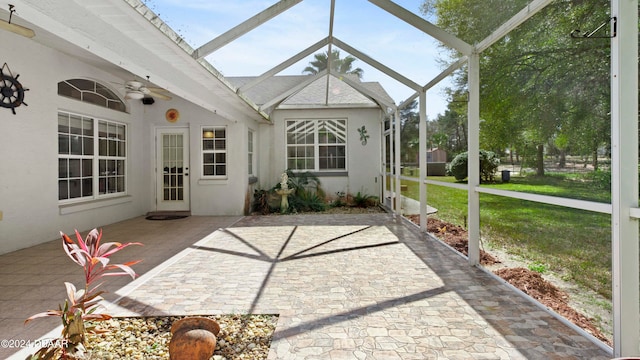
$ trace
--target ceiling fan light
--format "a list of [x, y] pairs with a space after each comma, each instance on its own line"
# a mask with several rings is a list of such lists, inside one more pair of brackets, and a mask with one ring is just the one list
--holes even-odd
[[126, 86], [131, 88], [134, 89], [138, 89], [144, 85], [140, 82], [135, 80], [131, 80], [126, 82]]
[[142, 99], [144, 96], [143, 92], [135, 90], [131, 90], [133, 91], [128, 91], [126, 95], [125, 94], [125, 99], [138, 100]]

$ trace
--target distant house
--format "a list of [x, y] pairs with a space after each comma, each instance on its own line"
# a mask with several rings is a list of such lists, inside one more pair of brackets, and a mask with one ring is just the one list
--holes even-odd
[[255, 188], [269, 188], [278, 183], [283, 170], [310, 171], [319, 176], [327, 194], [343, 191], [381, 196], [381, 131], [386, 109], [361, 91], [391, 101], [379, 84], [349, 79], [359, 90], [331, 74], [308, 83], [310, 76], [284, 76], [268, 79], [241, 95], [236, 90], [251, 78], [225, 79], [205, 61], [192, 58], [193, 50], [140, 2], [59, 2], [23, 1], [16, 22], [35, 31], [33, 39], [0, 29], [0, 42], [7, 51], [2, 53], [3, 73], [11, 84], [24, 86], [24, 103], [0, 109], [0, 152], [3, 156], [3, 175], [0, 179], [0, 254], [57, 238], [59, 231], [85, 230], [157, 211], [185, 211], [195, 215], [245, 215]]

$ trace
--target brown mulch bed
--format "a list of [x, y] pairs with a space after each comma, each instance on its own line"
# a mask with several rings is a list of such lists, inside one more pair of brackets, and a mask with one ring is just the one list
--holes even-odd
[[[466, 256], [468, 255], [467, 231], [463, 228], [432, 217], [428, 217], [427, 226], [427, 232], [434, 234], [445, 243], [453, 248], [457, 251]], [[481, 249], [480, 250], [480, 263], [483, 265], [491, 265], [501, 263], [498, 259]], [[408, 215], [406, 217], [414, 223], [419, 224], [419, 215]]]
[[[494, 273], [563, 317], [608, 345], [612, 345], [611, 341], [586, 317], [568, 305], [569, 295], [545, 279], [538, 273], [522, 267], [516, 268], [506, 268], [498, 269]], [[437, 237], [442, 241], [466, 256], [468, 255], [468, 240], [467, 231], [463, 228], [429, 216], [427, 223], [427, 231]], [[497, 258], [480, 249], [480, 261], [482, 265], [492, 265], [500, 262]], [[410, 215], [406, 217], [414, 223], [419, 224], [419, 215]]]

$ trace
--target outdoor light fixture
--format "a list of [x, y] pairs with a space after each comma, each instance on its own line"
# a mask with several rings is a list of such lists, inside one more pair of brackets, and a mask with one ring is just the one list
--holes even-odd
[[9, 4], [9, 11], [10, 13], [8, 22], [0, 19], [0, 28], [17, 34], [26, 37], [31, 38], [35, 36], [35, 32], [31, 29], [15, 24], [11, 24], [11, 19], [14, 12], [15, 12], [14, 5]]
[[125, 96], [125, 99], [138, 100], [144, 98], [144, 93], [140, 91], [136, 90], [132, 90], [134, 91], [128, 91]]

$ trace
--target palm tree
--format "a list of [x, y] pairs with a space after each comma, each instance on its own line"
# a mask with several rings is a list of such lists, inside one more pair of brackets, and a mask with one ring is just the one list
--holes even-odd
[[[360, 80], [363, 75], [363, 70], [360, 68], [352, 69], [352, 65], [356, 58], [350, 55], [347, 56], [341, 60], [339, 50], [331, 50], [331, 70], [340, 74], [352, 74], [357, 76]], [[315, 60], [310, 62], [310, 66], [308, 66], [301, 72], [313, 75], [317, 74], [322, 71], [327, 69], [328, 60], [329, 60], [328, 56], [329, 52], [327, 51], [323, 53], [319, 53], [314, 55]]]

